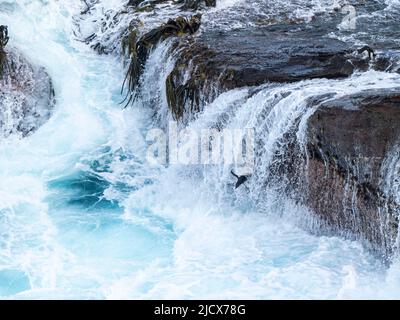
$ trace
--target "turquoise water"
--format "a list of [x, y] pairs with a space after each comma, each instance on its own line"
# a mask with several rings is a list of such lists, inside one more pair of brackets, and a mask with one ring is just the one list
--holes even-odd
[[0, 22], [9, 26], [11, 37], [10, 44], [19, 48], [33, 61], [46, 67], [54, 82], [57, 99], [57, 107], [50, 121], [28, 138], [21, 140], [14, 136], [0, 141], [0, 299], [81, 298], [85, 299], [224, 298], [337, 298], [400, 297], [398, 263], [388, 268], [362, 248], [359, 243], [332, 237], [314, 236], [300, 228], [290, 219], [278, 213], [285, 211], [301, 216], [304, 210], [287, 202], [271, 203], [260, 213], [243, 195], [213, 188], [218, 184], [204, 168], [172, 166], [168, 168], [150, 166], [146, 161], [145, 133], [151, 126], [150, 112], [143, 108], [121, 109], [120, 88], [124, 74], [121, 62], [117, 57], [99, 56], [83, 44], [73, 39], [72, 15], [80, 9], [76, 1], [0, 1]]

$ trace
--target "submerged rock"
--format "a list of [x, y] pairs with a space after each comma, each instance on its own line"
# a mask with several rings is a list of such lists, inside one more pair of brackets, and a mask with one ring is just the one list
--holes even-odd
[[6, 61], [3, 65], [0, 82], [0, 136], [6, 137], [11, 134], [18, 134], [22, 136], [27, 136], [47, 121], [50, 117], [55, 103], [53, 86], [50, 78], [43, 67], [39, 67], [32, 64], [15, 49], [11, 49], [3, 52], [6, 56]]

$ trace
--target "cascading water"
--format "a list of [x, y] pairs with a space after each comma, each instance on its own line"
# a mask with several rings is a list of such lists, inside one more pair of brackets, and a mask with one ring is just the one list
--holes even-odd
[[[0, 141], [0, 299], [43, 298], [296, 298], [400, 298], [400, 265], [396, 260], [388, 267], [361, 246], [360, 242], [329, 236], [315, 236], [300, 226], [309, 215], [306, 209], [277, 194], [273, 188], [263, 188], [275, 155], [283, 151], [282, 138], [301, 119], [297, 132], [298, 140], [303, 142], [307, 119], [314, 110], [305, 107], [308, 98], [328, 94], [337, 97], [365, 90], [399, 87], [400, 75], [374, 71], [354, 75], [346, 80], [328, 80], [318, 79], [283, 85], [270, 84], [254, 88], [235, 89], [222, 94], [187, 126], [192, 129], [208, 128], [218, 125], [228, 128], [256, 128], [255, 137], [264, 143], [257, 156], [254, 176], [245, 189], [233, 192], [230, 166], [199, 166], [171, 165], [167, 167], [150, 165], [146, 160], [147, 145], [145, 136], [154, 125], [166, 124], [171, 118], [165, 97], [165, 79], [175, 60], [168, 55], [168, 42], [161, 44], [151, 53], [141, 80], [146, 84], [135, 107], [122, 109], [120, 92], [124, 71], [119, 59], [111, 55], [101, 57], [77, 39], [73, 17], [83, 8], [75, 1], [51, 1], [17, 0], [0, 2], [0, 22], [9, 26], [12, 42], [32, 61], [45, 67], [53, 81], [57, 101], [52, 117], [33, 134], [25, 138], [12, 135]], [[222, 1], [209, 15], [216, 15], [225, 8], [232, 10], [241, 1]], [[322, 10], [326, 1], [313, 1], [313, 10]], [[398, 167], [389, 158], [387, 166]]]

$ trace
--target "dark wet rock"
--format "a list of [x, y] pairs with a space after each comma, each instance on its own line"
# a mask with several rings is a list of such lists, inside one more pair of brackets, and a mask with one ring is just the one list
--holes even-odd
[[127, 6], [137, 7], [138, 6], [146, 0], [130, 0], [127, 4]]
[[209, 7], [215, 7], [217, 2], [217, 0], [203, 0], [205, 1], [205, 5]]
[[50, 117], [55, 104], [54, 92], [51, 80], [44, 68], [32, 64], [15, 49], [11, 48], [3, 52], [6, 56], [5, 68], [3, 67], [2, 77], [0, 80], [0, 136], [7, 136], [11, 134], [18, 134], [22, 136], [28, 135], [46, 122]]
[[[398, 230], [398, 215], [400, 209], [395, 188], [399, 177], [388, 175], [388, 171], [393, 172], [393, 167], [399, 159], [399, 153], [395, 150], [400, 140], [400, 90], [377, 90], [344, 97], [323, 103], [308, 121], [307, 137], [308, 161], [304, 171], [303, 188], [298, 188], [296, 192], [301, 201], [309, 207], [331, 228], [339, 232], [346, 232], [366, 240], [386, 257], [390, 257], [394, 249]], [[301, 166], [291, 166], [292, 170], [298, 170]]]
[[387, 50], [378, 54], [377, 55], [373, 62], [373, 68], [378, 71], [391, 72], [395, 72], [400, 73], [400, 51]]
[[7, 66], [7, 55], [5, 51], [5, 48], [9, 40], [8, 31], [8, 30], [7, 26], [1, 25], [0, 28], [0, 79], [2, 79], [4, 70]]
[[[356, 10], [359, 16], [354, 30], [340, 27], [346, 14], [341, 6], [323, 10], [319, 12], [314, 8], [312, 16], [295, 14], [300, 8], [304, 8], [304, 3], [292, 3], [281, 9], [279, 4], [250, 1], [238, 5], [233, 8], [209, 13], [202, 26], [200, 35], [190, 43], [181, 43], [179, 56], [175, 68], [167, 80], [167, 96], [170, 109], [176, 119], [183, 119], [185, 113], [199, 112], [205, 103], [212, 101], [220, 92], [239, 87], [259, 85], [266, 82], [294, 82], [306, 79], [321, 78], [335, 79], [349, 76], [356, 70], [365, 71], [371, 67], [380, 70], [385, 66], [387, 71], [395, 71], [391, 60], [376, 53], [387, 49], [388, 39], [400, 39], [399, 29], [395, 28], [394, 17], [388, 17], [384, 10], [385, 6], [375, 1], [367, 3], [355, 0], [350, 3]], [[385, 41], [380, 41], [379, 33], [384, 24], [387, 36]], [[368, 25], [372, 16], [376, 17], [371, 29]], [[389, 24], [385, 22], [386, 17], [391, 19]], [[345, 43], [337, 38], [347, 38]], [[397, 46], [392, 40], [391, 46]]]
[[254, 86], [269, 82], [293, 82], [307, 79], [322, 78], [334, 79], [348, 77], [357, 69], [366, 70], [369, 65], [369, 59], [353, 55], [354, 49], [344, 42], [329, 38], [307, 38], [306, 32], [302, 35], [298, 33], [293, 36], [277, 32], [259, 30], [250, 32], [212, 33], [203, 34], [188, 45], [184, 44], [181, 49], [174, 69], [167, 80], [167, 93], [169, 106], [176, 119], [181, 118], [184, 112], [198, 112], [201, 108], [202, 102], [209, 102], [216, 97], [215, 87], [220, 91], [247, 86]]
[[166, 23], [157, 28], [155, 28], [138, 39], [136, 30], [132, 31], [129, 36], [124, 39], [123, 44], [124, 50], [130, 58], [130, 63], [123, 86], [123, 90], [126, 87], [128, 92], [126, 104], [128, 105], [132, 100], [139, 84], [140, 76], [142, 75], [146, 61], [152, 49], [159, 43], [171, 37], [182, 37], [186, 35], [192, 35], [199, 29], [201, 20], [201, 15], [197, 14], [189, 18], [179, 17], [175, 19], [171, 19]]
[[216, 0], [179, 0], [175, 2], [178, 3], [183, 4], [182, 8], [184, 9], [197, 10], [204, 4], [207, 7], [215, 7], [216, 5]]

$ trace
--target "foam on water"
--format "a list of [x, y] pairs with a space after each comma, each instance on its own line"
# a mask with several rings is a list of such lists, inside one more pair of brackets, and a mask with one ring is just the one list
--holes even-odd
[[[162, 69], [155, 63], [167, 48], [159, 47], [150, 58], [144, 79], [154, 81], [142, 98], [142, 108], [121, 109], [119, 92], [123, 77], [122, 65], [113, 56], [99, 56], [74, 39], [73, 17], [82, 7], [75, 1], [0, 1], [0, 21], [9, 26], [12, 41], [28, 58], [47, 69], [54, 82], [57, 104], [53, 117], [33, 135], [25, 139], [11, 137], [0, 143], [0, 298], [291, 298], [400, 298], [399, 277], [399, 262], [387, 268], [362, 248], [359, 243], [332, 237], [313, 236], [297, 226], [294, 216], [307, 215], [307, 210], [286, 201], [270, 201], [260, 210], [244, 191], [232, 192], [228, 167], [206, 168], [195, 166], [152, 167], [145, 161], [146, 145], [143, 137], [152, 124], [149, 112], [142, 109], [153, 102], [160, 108], [158, 121], [166, 121], [168, 117], [165, 101], [151, 94], [166, 88], [159, 85], [173, 60], [167, 61]], [[222, 114], [229, 113], [228, 127], [259, 125], [261, 113], [267, 113], [271, 120], [263, 122], [267, 144], [264, 164], [280, 135], [291, 122], [291, 116], [302, 115], [305, 98], [315, 93], [331, 92], [333, 83], [337, 88], [336, 95], [379, 87], [394, 87], [399, 77], [382, 73], [371, 72], [340, 82], [317, 80], [280, 87], [259, 88], [255, 94], [248, 88], [224, 93], [190, 125], [194, 128], [208, 127]]]

